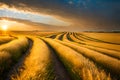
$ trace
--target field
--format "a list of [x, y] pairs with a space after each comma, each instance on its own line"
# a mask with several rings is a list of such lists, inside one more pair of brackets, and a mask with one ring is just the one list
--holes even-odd
[[5, 34], [7, 35], [0, 35], [0, 80], [120, 80], [120, 33], [103, 33], [91, 32], [93, 33], [87, 32], [41, 32], [37, 31], [31, 32], [33, 31], [26, 32], [18, 31], [20, 32], [15, 31], [13, 32], [9, 32]]

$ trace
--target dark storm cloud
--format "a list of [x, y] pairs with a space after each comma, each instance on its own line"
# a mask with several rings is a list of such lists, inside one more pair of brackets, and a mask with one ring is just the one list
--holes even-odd
[[8, 7], [15, 7], [19, 9], [29, 10], [34, 12], [43, 13], [54, 15], [62, 16], [63, 17], [70, 20], [71, 21], [77, 25], [74, 26], [82, 27], [80, 26], [84, 26], [89, 29], [91, 28], [92, 29], [96, 28], [97, 29], [120, 29], [120, 5], [120, 1], [118, 0], [0, 0], [3, 4], [6, 4], [10, 6]]

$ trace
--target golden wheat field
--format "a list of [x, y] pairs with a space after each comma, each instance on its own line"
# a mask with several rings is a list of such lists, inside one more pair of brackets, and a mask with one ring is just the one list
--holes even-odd
[[103, 33], [91, 32], [93, 33], [87, 32], [31, 32], [33, 31], [29, 32], [26, 31], [22, 32], [18, 31], [20, 32], [10, 32], [5, 35], [0, 35], [0, 80], [120, 80], [120, 33]]

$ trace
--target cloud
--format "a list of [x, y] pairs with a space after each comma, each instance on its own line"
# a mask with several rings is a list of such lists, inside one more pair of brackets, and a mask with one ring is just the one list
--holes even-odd
[[[6, 24], [10, 21], [10, 22], [14, 23], [12, 22], [16, 23], [16, 25], [14, 24], [13, 24], [9, 26], [13, 28], [11, 29], [10, 29], [11, 31], [14, 27], [15, 29], [14, 30], [20, 30], [18, 29], [23, 30], [22, 28], [24, 28], [24, 30], [29, 30], [27, 31], [31, 30], [29, 31], [34, 30], [48, 31], [71, 31], [72, 30], [71, 27], [57, 26], [49, 25], [40, 23], [34, 22], [27, 20], [22, 19], [10, 18], [6, 17], [2, 17], [1, 16], [0, 21], [5, 20], [7, 21]], [[25, 26], [23, 26], [21, 28], [21, 24]], [[18, 23], [20, 25], [17, 25]], [[68, 30], [68, 28], [69, 28], [69, 29]]]
[[[119, 29], [120, 23], [119, 24], [120, 18], [120, 9], [119, 4], [120, 6], [120, 1], [118, 0], [85, 0], [71, 0], [75, 4], [70, 5], [68, 1], [71, 1], [69, 0], [2, 0], [1, 3], [5, 5], [7, 5], [11, 8], [19, 9], [20, 10], [29, 11], [35, 13], [41, 14], [41, 13], [54, 16], [59, 18], [63, 18], [64, 20], [69, 21], [75, 24], [71, 25], [72, 27], [78, 29], [78, 28], [81, 29], [107, 29], [113, 30], [111, 29]], [[83, 4], [84, 2], [84, 6]]]
[[53, 16], [39, 14], [29, 13], [16, 10], [11, 10], [8, 8], [2, 8], [4, 9], [0, 9], [0, 17], [6, 17], [17, 18], [27, 20], [29, 20], [33, 22], [43, 23], [46, 24], [60, 26], [69, 26], [71, 23], [64, 21], [60, 19], [58, 19]]

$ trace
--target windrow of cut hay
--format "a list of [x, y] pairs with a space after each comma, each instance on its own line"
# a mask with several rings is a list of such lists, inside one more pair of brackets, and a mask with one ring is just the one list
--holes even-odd
[[[103, 48], [102, 47], [98, 47], [94, 46], [96, 44], [89, 45], [88, 46], [86, 41], [85, 45], [81, 45], [79, 46], [83, 46], [87, 48], [91, 49], [95, 51], [100, 52], [103, 54], [116, 58], [120, 60], [120, 52], [115, 50]], [[80, 42], [78, 43], [82, 42], [80, 41], [72, 35], [70, 37], [76, 42]], [[80, 44], [85, 44], [83, 42]], [[67, 36], [66, 35], [66, 37], [67, 37]], [[104, 44], [104, 43], [103, 42], [103, 44]]]
[[[113, 33], [115, 32], [111, 33], [107, 32], [109, 33], [94, 33], [96, 32], [92, 33], [88, 33], [84, 32], [81, 34], [84, 35], [88, 37], [90, 37], [96, 39], [101, 40], [105, 42], [115, 43], [116, 44], [120, 44], [120, 36], [119, 38], [120, 34], [120, 33]], [[79, 35], [81, 33], [76, 33]]]
[[50, 39], [45, 39], [44, 37], [44, 39], [56, 52], [56, 53], [61, 61], [62, 61], [68, 71], [71, 75], [73, 79], [74, 80], [111, 80], [110, 76], [106, 74], [103, 70], [99, 69], [95, 66], [93, 62], [90, 61], [77, 52], [70, 48], [59, 43], [54, 40]]
[[72, 42], [68, 41], [70, 42], [65, 42], [57, 40], [55, 41], [57, 41], [67, 46], [68, 46], [77, 51], [81, 54], [84, 55], [84, 56], [89, 58], [95, 62], [102, 66], [106, 69], [110, 71], [108, 72], [113, 72], [111, 73], [119, 75], [120, 73], [120, 69], [119, 64], [120, 66], [120, 60], [116, 59], [106, 55], [102, 54], [99, 52], [97, 52], [95, 51], [84, 47], [80, 44], [74, 43], [76, 42]]
[[60, 33], [62, 34], [58, 34], [55, 38], [55, 39], [62, 40], [62, 38], [65, 33]]
[[[72, 35], [66, 35], [65, 37], [64, 35], [63, 41], [71, 41], [75, 42], [82, 43], [82, 40], [77, 39], [79, 38], [74, 38], [76, 37]], [[68, 37], [69, 37], [69, 38], [68, 39]]]
[[11, 76], [11, 80], [54, 80], [54, 76], [52, 66], [51, 57], [51, 53], [47, 45], [41, 40], [37, 38], [31, 38], [33, 41], [33, 46], [30, 52], [30, 53], [25, 59], [23, 63], [23, 65], [20, 65], [22, 66], [18, 68], [18, 74], [17, 72]]
[[6, 36], [0, 36], [0, 45], [11, 41], [15, 39], [14, 37]]
[[112, 50], [110, 50], [102, 48], [92, 46], [86, 45], [80, 45], [87, 48], [101, 53], [112, 57], [120, 60], [120, 52]]
[[48, 37], [52, 35], [56, 35], [62, 32], [50, 32], [46, 31], [48, 32], [36, 32], [37, 34], [38, 35], [42, 37]]
[[0, 78], [3, 77], [4, 77], [4, 72], [6, 72], [10, 69], [9, 68], [13, 66], [13, 64], [15, 64], [19, 59], [22, 55], [23, 54], [24, 54], [27, 49], [29, 44], [28, 43], [28, 39], [24, 37], [20, 37], [20, 38], [14, 40], [6, 44], [1, 45], [0, 48]]
[[46, 36], [46, 38], [50, 38], [54, 39], [57, 35], [58, 34], [51, 34], [53, 35]]
[[[80, 34], [76, 33], [75, 32], [76, 36], [77, 36], [86, 40], [86, 41], [90, 41], [99, 42], [111, 44], [118, 44], [116, 43], [107, 41], [103, 41], [105, 40], [101, 38], [102, 39], [93, 38], [84, 34], [85, 33], [78, 33]], [[99, 36], [98, 34], [97, 36]], [[103, 37], [105, 37], [104, 35]], [[111, 34], [111, 36], [112, 36], [112, 35]], [[106, 37], [107, 37], [107, 36], [106, 35]]]
[[57, 33], [53, 33], [46, 36], [44, 36], [42, 37], [50, 38], [54, 39], [57, 35], [61, 34], [61, 32], [55, 32]]
[[62, 39], [62, 40], [67, 42], [68, 41], [69, 41], [67, 37], [68, 33], [66, 33], [66, 35], [65, 33]]
[[[113, 50], [120, 51], [120, 45], [112, 44], [110, 44], [110, 43], [97, 40], [89, 39], [85, 37], [83, 38], [83, 36], [82, 35], [78, 35], [78, 38], [81, 39], [82, 38], [83, 40], [84, 38], [84, 42], [79, 40], [79, 41], [76, 42], [81, 42], [88, 45], [93, 45], [99, 47]], [[71, 36], [71, 38], [72, 38], [72, 37]]]

